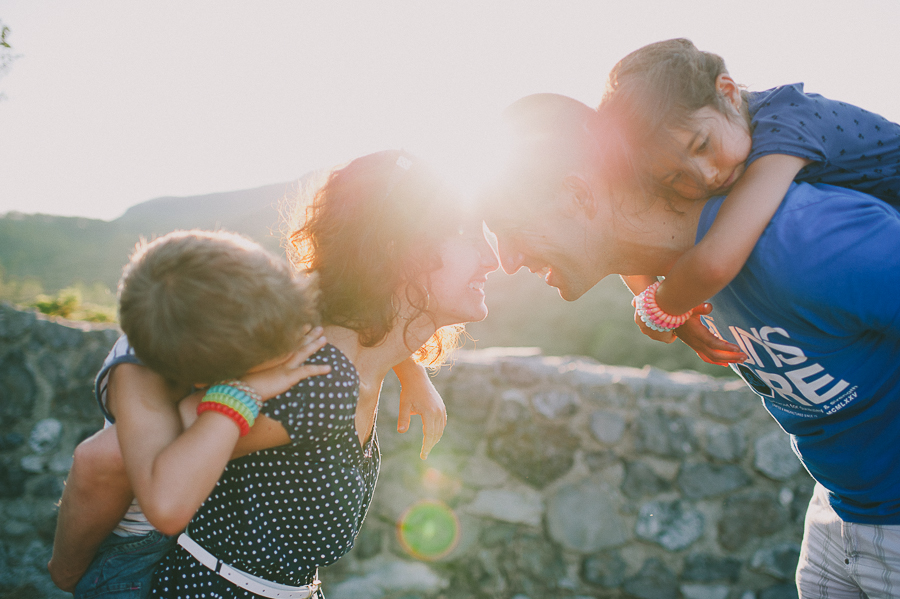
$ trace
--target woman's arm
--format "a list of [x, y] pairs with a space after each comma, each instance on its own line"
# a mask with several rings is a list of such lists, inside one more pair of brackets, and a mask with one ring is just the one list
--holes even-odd
[[409, 429], [411, 415], [416, 414], [421, 415], [423, 428], [423, 442], [420, 454], [421, 459], [426, 459], [433, 447], [439, 442], [447, 421], [447, 415], [444, 403], [423, 366], [417, 363], [411, 357], [392, 368], [400, 381], [401, 387], [399, 413], [397, 431], [403, 433]]
[[679, 315], [685, 313], [713, 296], [727, 286], [740, 271], [781, 202], [795, 176], [810, 160], [778, 153], [761, 157], [750, 165], [722, 204], [714, 222], [707, 233], [699, 243], [682, 255], [670, 271], [656, 292], [656, 304], [668, 314]]

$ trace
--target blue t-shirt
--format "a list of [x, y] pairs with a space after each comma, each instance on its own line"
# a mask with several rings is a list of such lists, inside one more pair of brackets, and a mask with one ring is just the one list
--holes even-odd
[[900, 205], [900, 125], [853, 105], [828, 99], [816, 94], [804, 94], [802, 82], [765, 91], [748, 93], [749, 114], [751, 118], [752, 148], [747, 161], [748, 165], [760, 157], [769, 154], [787, 154], [811, 160], [810, 164], [799, 172], [795, 180], [810, 183], [826, 183], [865, 192], [895, 205]]
[[[794, 449], [812, 476], [831, 492], [832, 506], [844, 521], [874, 524], [900, 524], [900, 276], [900, 213], [888, 205], [862, 193], [826, 185], [793, 184], [739, 275], [711, 300], [715, 309], [706, 324], [723, 338], [740, 345], [751, 359], [734, 368], [761, 397], [768, 411], [790, 435]], [[704, 207], [697, 233], [698, 242], [708, 231], [724, 198], [712, 198]]]

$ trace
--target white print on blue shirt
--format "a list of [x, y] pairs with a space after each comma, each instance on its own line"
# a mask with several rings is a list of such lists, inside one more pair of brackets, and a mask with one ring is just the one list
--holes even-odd
[[[757, 394], [769, 399], [780, 398], [798, 407], [819, 409], [803, 410], [799, 415], [810, 416], [810, 410], [815, 414], [832, 414], [840, 410], [857, 397], [857, 386], [850, 387], [849, 383], [842, 379], [835, 380], [819, 363], [811, 363], [800, 347], [785, 342], [791, 342], [790, 336], [786, 330], [780, 327], [766, 326], [759, 328], [751, 327], [749, 331], [733, 326], [728, 327], [734, 341], [750, 358], [743, 363], [730, 365]], [[703, 320], [708, 328], [717, 336], [722, 337], [711, 317], [705, 316]]]

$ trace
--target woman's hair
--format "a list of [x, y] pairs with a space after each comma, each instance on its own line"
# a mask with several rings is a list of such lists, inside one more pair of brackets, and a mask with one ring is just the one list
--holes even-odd
[[672, 150], [674, 141], [671, 136], [672, 129], [690, 129], [692, 115], [701, 108], [709, 106], [728, 116], [725, 97], [716, 89], [717, 77], [728, 72], [724, 60], [716, 54], [699, 50], [690, 40], [679, 38], [649, 44], [629, 54], [617, 63], [608, 76], [605, 92], [598, 111], [605, 122], [617, 128], [620, 135], [625, 141], [635, 163], [643, 166], [652, 160], [651, 149]]
[[237, 234], [221, 231], [190, 230], [172, 232], [149, 243], [141, 241], [125, 268], [118, 287], [120, 324], [136, 354], [144, 364], [166, 378], [183, 383], [210, 383], [240, 376], [257, 365], [297, 349], [307, 329], [318, 321], [315, 287], [305, 277], [298, 277], [285, 260], [276, 257], [256, 243]]
[[[405, 335], [411, 322], [429, 311], [428, 274], [442, 267], [439, 252], [440, 244], [460, 229], [461, 217], [457, 196], [422, 163], [403, 151], [381, 151], [359, 158], [329, 173], [326, 181], [295, 206], [289, 222], [288, 253], [296, 267], [315, 276], [321, 293], [321, 313], [324, 324], [341, 326], [356, 331], [363, 346], [372, 347], [381, 342], [397, 323], [400, 294], [415, 310], [403, 329]], [[441, 327], [422, 348], [410, 348], [418, 362], [438, 366], [456, 345], [463, 326]]]

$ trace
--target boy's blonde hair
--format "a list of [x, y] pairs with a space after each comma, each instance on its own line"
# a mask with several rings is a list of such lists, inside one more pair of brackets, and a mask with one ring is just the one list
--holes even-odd
[[256, 243], [235, 233], [189, 230], [170, 233], [151, 242], [141, 241], [125, 267], [118, 287], [120, 324], [136, 354], [144, 364], [166, 378], [183, 383], [209, 383], [240, 376], [255, 366], [296, 349], [309, 326], [317, 321], [316, 292], [308, 279], [296, 277], [287, 262], [277, 258]]

